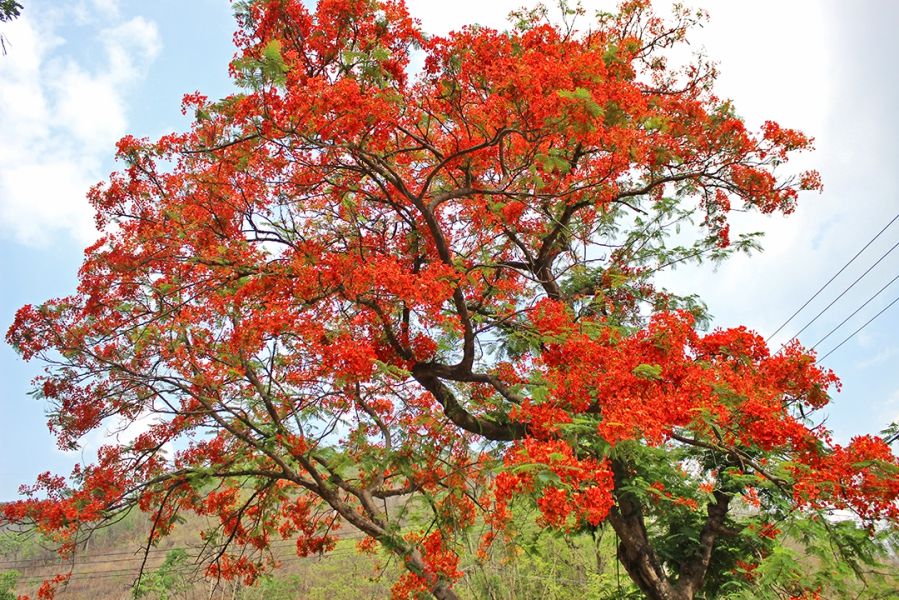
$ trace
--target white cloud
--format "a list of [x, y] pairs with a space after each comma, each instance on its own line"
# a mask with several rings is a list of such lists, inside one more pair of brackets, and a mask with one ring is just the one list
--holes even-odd
[[100, 32], [108, 53], [110, 71], [113, 78], [127, 81], [135, 77], [143, 70], [145, 61], [151, 60], [157, 56], [161, 48], [158, 31], [155, 23], [138, 16]]
[[89, 62], [75, 57], [75, 49], [57, 33], [66, 18], [81, 19], [83, 12], [47, 12], [42, 20], [36, 20], [26, 13], [10, 24], [5, 33], [15, 46], [0, 62], [0, 130], [4, 132], [0, 140], [0, 233], [26, 244], [44, 244], [61, 232], [75, 237], [80, 243], [88, 242], [96, 236], [90, 208], [85, 198], [88, 188], [103, 177], [102, 163], [111, 156], [114, 142], [126, 133], [127, 119], [126, 93], [143, 75], [160, 50], [159, 34], [154, 23], [138, 16], [126, 21], [120, 18], [115, 2], [94, 0], [88, 28], [102, 49], [102, 59]]
[[80, 0], [71, 6], [72, 15], [77, 22], [81, 24], [85, 24], [94, 22], [104, 19], [114, 20], [120, 18], [120, 6], [118, 0]]
[[[875, 355], [861, 361], [857, 365], [857, 369], [866, 369], [875, 366], [882, 365], [892, 358], [896, 357], [899, 352], [896, 347], [891, 346], [883, 349]], [[896, 397], [899, 402], [899, 393], [897, 393]]]
[[119, 18], [119, 4], [118, 0], [91, 0], [90, 4], [94, 10], [99, 11], [101, 14], [110, 18]]

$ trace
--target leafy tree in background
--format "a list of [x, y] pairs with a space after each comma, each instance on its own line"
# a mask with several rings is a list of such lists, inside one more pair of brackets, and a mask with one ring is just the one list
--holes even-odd
[[[0, 23], [10, 21], [20, 16], [22, 7], [20, 3], [15, 0], [0, 0]], [[6, 38], [0, 33], [0, 50], [5, 56], [6, 52]]]
[[151, 572], [143, 576], [132, 589], [132, 597], [138, 599], [150, 597], [154, 600], [172, 600], [182, 596], [190, 590], [191, 582], [186, 578], [187, 569], [191, 568], [188, 562], [188, 553], [183, 549], [175, 549], [168, 552], [162, 564]]
[[[328, 551], [340, 525], [350, 525], [401, 558], [407, 570], [393, 588], [398, 599], [422, 592], [455, 599], [461, 535], [475, 524], [488, 526], [481, 552], [508, 529], [514, 503], [537, 507], [540, 526], [570, 535], [610, 525], [618, 538], [617, 559], [641, 591], [652, 600], [733, 596], [800, 597], [831, 585], [787, 564], [784, 536], [812, 548], [836, 548], [842, 565], [862, 571], [871, 551], [869, 537], [825, 519], [832, 510], [851, 511], [869, 528], [897, 521], [897, 459], [880, 437], [862, 436], [841, 447], [813, 419], [838, 379], [795, 342], [773, 354], [758, 335], [741, 327], [699, 333], [706, 316], [696, 297], [674, 295], [653, 283], [656, 272], [686, 261], [718, 260], [755, 247], [754, 236], [729, 236], [731, 210], [790, 214], [800, 191], [820, 189], [818, 174], [780, 175], [788, 155], [811, 147], [808, 136], [768, 121], [754, 134], [713, 91], [716, 70], [701, 56], [681, 68], [669, 64], [702, 14], [678, 8], [668, 21], [655, 16], [646, 0], [632, 0], [582, 26], [549, 24], [541, 11], [517, 13], [510, 32], [472, 26], [444, 37], [426, 37], [400, 1], [320, 0], [312, 13], [298, 0], [238, 2], [238, 54], [230, 69], [243, 91], [213, 103], [198, 93], [185, 96], [184, 109], [197, 115], [190, 130], [153, 141], [124, 137], [117, 146], [123, 168], [89, 193], [103, 237], [88, 249], [75, 295], [20, 309], [6, 339], [27, 358], [46, 362], [37, 393], [51, 405], [50, 424], [62, 448], [77, 448], [83, 435], [111, 422], [140, 432], [132, 442], [104, 446], [95, 464], [77, 468], [69, 479], [46, 474], [3, 514], [11, 522], [31, 522], [70, 554], [84, 535], [135, 504], [152, 516], [151, 544], [170, 532], [185, 510], [217, 518], [219, 526], [205, 533], [207, 575], [252, 581], [273, 562], [272, 539], [294, 539], [300, 556]], [[426, 526], [412, 529], [399, 501], [422, 497], [430, 515]]]
[[16, 600], [15, 588], [19, 577], [19, 572], [14, 570], [5, 570], [0, 573], [0, 600]]
[[6, 22], [17, 18], [21, 13], [22, 5], [15, 0], [0, 0], [0, 22]]

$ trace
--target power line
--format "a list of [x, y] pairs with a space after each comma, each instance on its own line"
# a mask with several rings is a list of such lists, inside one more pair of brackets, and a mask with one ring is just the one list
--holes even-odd
[[813, 318], [794, 335], [788, 340], [782, 344], [780, 348], [785, 347], [787, 343], [795, 339], [810, 326], [847, 293], [872, 270], [899, 246], [899, 242], [897, 242], [888, 250], [873, 264], [846, 288], [833, 300]]
[[862, 330], [873, 321], [881, 315], [887, 310], [899, 301], [899, 297], [897, 297], [889, 304], [870, 319], [826, 354], [819, 359], [820, 362], [824, 360]]
[[[129, 551], [87, 554], [82, 561], [75, 562], [36, 558], [32, 559], [10, 560], [0, 561], [0, 569], [5, 569], [18, 567], [37, 568], [45, 568], [88, 565], [114, 563], [133, 561], [142, 561], [144, 556], [144, 549], [140, 549], [133, 551]], [[167, 553], [176, 550], [183, 550], [188, 551], [201, 550], [206, 546], [198, 545], [166, 548], [152, 548], [146, 553], [156, 558], [156, 554]], [[336, 534], [332, 537], [337, 540], [352, 540], [361, 539], [367, 536], [350, 532], [340, 534]], [[283, 548], [295, 546], [295, 540], [277, 540], [270, 543], [268, 547], [277, 548]], [[101, 557], [130, 555], [125, 558], [120, 558], [93, 560]]]
[[[142, 561], [144, 557], [144, 550], [138, 550], [124, 553], [132, 555], [127, 557], [93, 560], [96, 558], [110, 555], [115, 556], [123, 553], [104, 553], [92, 554], [85, 556], [85, 560], [81, 560], [74, 563], [64, 561], [41, 559], [25, 559], [18, 561], [13, 560], [0, 562], [0, 568], [7, 568], [21, 566], [28, 568], [49, 568], [72, 565], [74, 567], [89, 565]], [[152, 560], [159, 558], [158, 554], [170, 552], [176, 550], [200, 550], [202, 546], [188, 546], [157, 549], [151, 549], [147, 557]], [[269, 547], [282, 547], [293, 546], [291, 542], [284, 543], [280, 541], [270, 543]]]
[[886, 284], [866, 301], [865, 303], [860, 306], [836, 326], [832, 329], [823, 337], [810, 348], [814, 350], [814, 349], [828, 338], [832, 334], [839, 329], [849, 320], [853, 317], [891, 285], [899, 278], [899, 274]]
[[[114, 577], [119, 578], [137, 574], [137, 569], [142, 561], [141, 555], [132, 558], [82, 562], [72, 565], [73, 571], [67, 582], [83, 581], [89, 579]], [[353, 555], [354, 550], [343, 548], [333, 550], [310, 556], [295, 556], [275, 557], [279, 564], [296, 563], [317, 558], [326, 558]], [[104, 571], [98, 570], [74, 571], [78, 566], [102, 564], [112, 562], [122, 562], [128, 560], [136, 562], [132, 568], [123, 568]], [[35, 574], [18, 578], [18, 582], [25, 585], [32, 585], [47, 579], [50, 575], [44, 576]], [[364, 539], [367, 535], [349, 532], [345, 534], [333, 536], [339, 541]], [[49, 569], [61, 566], [68, 566], [68, 563], [57, 562], [33, 567], [37, 569]], [[192, 547], [176, 547], [165, 549], [152, 549], [151, 552], [168, 552], [179, 549], [194, 549], [201, 548], [199, 545]], [[270, 543], [269, 547], [285, 547], [295, 545], [289, 540]], [[196, 571], [187, 567], [182, 567], [181, 574], [189, 574]], [[110, 555], [119, 555], [124, 553], [116, 552], [93, 555], [91, 557]], [[151, 566], [147, 565], [147, 570], [157, 570], [161, 565]]]
[[[118, 569], [107, 571], [89, 571], [73, 572], [71, 577], [66, 581], [71, 582], [82, 581], [88, 579], [116, 577], [120, 578], [132, 575], [137, 576], [136, 569]], [[354, 554], [352, 550], [334, 550], [311, 556], [290, 556], [277, 559], [280, 564], [289, 563], [297, 563], [318, 558], [325, 558], [347, 556]], [[40, 575], [28, 575], [17, 580], [19, 583], [32, 584], [42, 581], [46, 578]], [[181, 574], [191, 574], [197, 571], [188, 567], [180, 567], [173, 570]], [[145, 571], [144, 576], [149, 575]], [[160, 567], [151, 568], [154, 570]]]
[[[135, 561], [134, 568], [123, 568], [108, 570], [90, 570], [74, 571], [78, 566], [101, 564], [109, 562], [118, 562], [122, 559], [81, 563], [73, 565], [72, 578], [77, 579], [88, 576], [119, 576], [137, 572], [135, 568], [139, 567], [143, 557], [139, 556], [129, 560]], [[339, 549], [335, 549], [315, 555], [305, 556], [296, 556], [290, 555], [274, 558], [281, 563], [300, 561], [308, 559], [330, 556], [338, 556], [352, 554], [352, 550], [345, 548]], [[364, 535], [348, 535], [336, 538], [340, 540], [356, 540], [368, 537]], [[38, 569], [49, 569], [60, 566], [68, 566], [65, 562], [34, 567]], [[39, 580], [45, 579], [44, 575], [26, 575], [22, 579], [26, 580], [30, 579]], [[293, 543], [281, 544], [271, 543], [268, 548], [293, 546]], [[147, 569], [157, 569], [162, 565], [148, 566]], [[169, 551], [185, 548], [172, 548], [165, 551]]]
[[890, 222], [886, 225], [834, 275], [819, 289], [783, 323], [771, 334], [766, 338], [766, 342], [771, 340], [778, 333], [807, 306], [852, 263], [899, 218], [899, 212]]

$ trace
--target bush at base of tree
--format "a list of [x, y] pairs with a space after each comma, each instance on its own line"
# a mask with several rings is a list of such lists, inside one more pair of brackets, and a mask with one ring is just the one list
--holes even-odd
[[20, 575], [18, 571], [12, 570], [3, 570], [0, 574], [0, 600], [16, 600], [17, 596], [15, 593], [16, 586]]

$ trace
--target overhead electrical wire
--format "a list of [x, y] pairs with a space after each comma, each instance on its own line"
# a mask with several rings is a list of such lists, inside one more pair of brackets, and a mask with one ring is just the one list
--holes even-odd
[[823, 337], [814, 344], [811, 349], [815, 349], [831, 335], [843, 326], [848, 321], [864, 308], [872, 301], [876, 298], [891, 285], [896, 281], [899, 280], [899, 274], [886, 284], [866, 301], [842, 321], [832, 329]]
[[[88, 579], [113, 577], [120, 578], [137, 575], [137, 568], [133, 569], [120, 569], [105, 571], [87, 571], [73, 572], [71, 576], [67, 581], [72, 582], [82, 581]], [[280, 564], [289, 563], [298, 563], [319, 558], [327, 558], [354, 555], [355, 551], [346, 549], [341, 550], [334, 550], [315, 555], [305, 556], [289, 556], [277, 559]], [[28, 575], [17, 580], [27, 585], [37, 583], [50, 576], [45, 577], [41, 575]], [[180, 567], [173, 570], [183, 574], [191, 574], [196, 571], [188, 567]], [[147, 569], [154, 570], [159, 568], [158, 566]], [[144, 575], [149, 574], [145, 571]]]
[[857, 278], [835, 298], [823, 309], [794, 335], [780, 346], [781, 349], [785, 347], [787, 343], [795, 339], [809, 327], [847, 293], [869, 273], [899, 246], [899, 242], [897, 242], [888, 250], [874, 263]]
[[[143, 559], [145, 549], [139, 549], [134, 551], [86, 554], [80, 556], [84, 560], [76, 560], [75, 565], [124, 562]], [[53, 558], [35, 558], [31, 559], [9, 560], [0, 561], [0, 568], [6, 568], [10, 566], [22, 566], [40, 568], [50, 566], [66, 566], [72, 564], [71, 561], [63, 561]], [[152, 557], [156, 555], [170, 552], [176, 550], [182, 550], [189, 551], [202, 549], [202, 546], [188, 546], [184, 547], [158, 548], [151, 548], [147, 554]], [[293, 545], [290, 541], [286, 544], [279, 540], [271, 544], [272, 546]], [[108, 556], [122, 556], [129, 555], [123, 558], [100, 558]]]
[[[142, 562], [144, 555], [144, 548], [134, 551], [113, 552], [89, 554], [83, 555], [83, 560], [74, 561], [74, 567], [85, 565], [115, 563], [133, 561]], [[5, 569], [18, 567], [35, 568], [67, 567], [72, 565], [72, 561], [62, 561], [55, 559], [33, 558], [35, 559], [5, 560], [0, 561], [0, 569]], [[204, 549], [202, 545], [165, 548], [151, 548], [146, 554], [151, 555], [167, 553], [176, 550], [183, 550], [187, 551]], [[351, 532], [331, 536], [337, 541], [362, 539], [367, 536]], [[296, 543], [291, 540], [277, 540], [270, 543], [268, 547], [277, 548], [293, 547]], [[100, 557], [114, 556], [118, 557], [125, 555], [131, 555], [125, 558], [104, 559]], [[102, 560], [93, 560], [99, 557]]]
[[769, 341], [785, 327], [823, 291], [871, 245], [876, 240], [896, 221], [899, 220], [899, 212], [872, 238], [866, 243], [864, 247], [860, 250], [838, 271], [801, 306], [785, 321], [771, 334], [765, 339]]
[[[79, 560], [74, 563], [74, 567], [89, 565], [109, 564], [114, 563], [141, 562], [145, 556], [143, 550], [138, 550], [130, 556], [121, 558], [99, 558], [108, 555], [115, 555], [120, 553], [98, 554], [91, 554], [83, 557], [87, 560]], [[0, 564], [0, 569], [19, 567], [39, 569], [45, 568], [73, 566], [71, 562], [67, 561], [36, 559], [24, 559], [20, 561], [5, 561]], [[176, 550], [198, 550], [202, 547], [173, 547], [164, 549], [152, 549], [148, 554], [148, 560], [154, 560], [160, 558], [159, 554], [166, 553]], [[272, 542], [268, 547], [277, 548], [294, 546], [292, 542], [283, 543], [279, 542]]]
[[[142, 556], [137, 556], [133, 558], [82, 562], [74, 565], [69, 581], [76, 581], [91, 577], [121, 577], [131, 574], [135, 574], [142, 561]], [[305, 556], [297, 556], [291, 555], [275, 558], [279, 563], [300, 562], [309, 559], [355, 554], [353, 550], [348, 548], [335, 549], [315, 555]], [[80, 566], [104, 564], [123, 561], [128, 560], [135, 562], [132, 568], [121, 568], [106, 570], [93, 569], [77, 570]], [[368, 536], [356, 534], [350, 535], [337, 536], [336, 540], [355, 540], [362, 539]], [[36, 569], [50, 569], [55, 567], [72, 566], [67, 563], [55, 563], [32, 567]], [[39, 581], [49, 576], [33, 574], [22, 577], [20, 581], [32, 580]], [[293, 543], [281, 544], [271, 543], [269, 548], [293, 546]], [[184, 548], [173, 548], [156, 550], [168, 552]], [[148, 566], [148, 570], [158, 569], [160, 565]], [[98, 554], [92, 556], [103, 556]]]
[[845, 338], [842, 342], [832, 349], [826, 354], [819, 359], [819, 361], [823, 361], [825, 359], [847, 342], [890, 308], [899, 301], [899, 297], [897, 297], [880, 311], [851, 334]]

